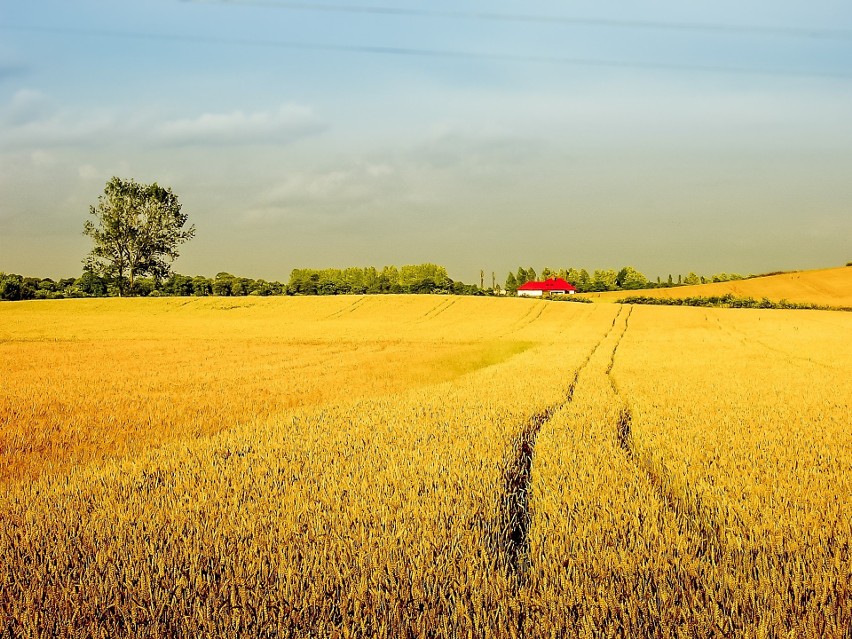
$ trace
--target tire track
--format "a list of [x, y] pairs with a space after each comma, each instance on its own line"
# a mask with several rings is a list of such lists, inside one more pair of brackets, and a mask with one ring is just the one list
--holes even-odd
[[433, 320], [436, 317], [440, 315], [452, 306], [458, 301], [457, 298], [448, 298], [443, 300], [429, 310], [414, 322], [414, 323], [418, 324]]
[[622, 398], [616, 379], [612, 372], [615, 362], [615, 357], [629, 326], [629, 320], [634, 307], [630, 307], [630, 311], [626, 317], [624, 327], [612, 350], [606, 374], [616, 398], [621, 404], [618, 420], [615, 426], [615, 434], [617, 446], [645, 477], [663, 503], [674, 513], [676, 522], [683, 532], [697, 540], [698, 544], [696, 555], [700, 558], [708, 558], [714, 562], [720, 561], [724, 551], [718, 523], [702, 502], [699, 496], [686, 490], [684, 495], [679, 494], [670, 473], [664, 464], [654, 464], [652, 453], [640, 451], [635, 443], [632, 428], [632, 412], [627, 400]]
[[458, 301], [457, 298], [452, 298], [450, 302], [432, 315], [429, 319], [433, 319], [438, 316], [444, 313]]
[[456, 300], [447, 299], [443, 299], [434, 306], [428, 310], [422, 315], [413, 322], [417, 323], [421, 323], [426, 321], [430, 319], [441, 312], [442, 308], [452, 304]]
[[362, 296], [356, 300], [352, 303], [337, 311], [325, 317], [324, 319], [335, 319], [340, 317], [345, 314], [350, 313], [354, 311], [360, 307], [366, 302], [367, 298], [366, 296]]
[[618, 337], [611, 353], [609, 362], [606, 371], [606, 375], [609, 381], [613, 391], [618, 396], [619, 394], [619, 390], [612, 372], [615, 361], [615, 356], [623, 338], [627, 331], [630, 317], [633, 311], [633, 306], [630, 306], [626, 316], [624, 326], [621, 333]]
[[540, 311], [536, 314], [524, 324], [517, 330], [520, 330], [520, 328], [524, 328], [532, 324], [540, 318], [549, 307], [546, 305], [542, 305]]
[[543, 426], [549, 422], [553, 415], [572, 401], [580, 375], [604, 341], [610, 336], [623, 309], [619, 308], [610, 326], [605, 333], [595, 344], [577, 368], [562, 398], [531, 416], [524, 425], [512, 444], [512, 452], [503, 473], [503, 489], [498, 507], [499, 519], [496, 526], [497, 538], [494, 542], [495, 553], [499, 562], [503, 563], [510, 574], [523, 575], [526, 570], [526, 563], [529, 550], [529, 530], [531, 522], [529, 507], [530, 487], [536, 440]]
[[499, 335], [500, 338], [516, 332], [525, 326], [529, 324], [529, 321], [524, 321], [535, 312], [536, 308], [533, 304], [522, 316], [512, 322], [507, 330]]

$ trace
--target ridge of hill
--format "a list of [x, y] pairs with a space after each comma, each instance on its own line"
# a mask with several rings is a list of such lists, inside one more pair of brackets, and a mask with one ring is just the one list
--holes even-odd
[[852, 266], [803, 271], [796, 271], [749, 279], [683, 286], [670, 288], [646, 289], [582, 294], [582, 296], [597, 302], [615, 302], [626, 297], [641, 296], [664, 298], [708, 297], [731, 294], [737, 297], [766, 298], [776, 302], [784, 299], [791, 302], [816, 304], [830, 306], [852, 306]]

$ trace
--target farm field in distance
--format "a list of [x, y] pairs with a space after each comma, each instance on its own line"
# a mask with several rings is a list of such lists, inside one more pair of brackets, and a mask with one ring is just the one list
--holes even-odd
[[748, 279], [667, 288], [645, 289], [634, 291], [611, 291], [599, 293], [587, 293], [581, 295], [599, 302], [614, 302], [624, 298], [636, 295], [667, 298], [704, 297], [730, 295], [737, 297], [767, 298], [775, 302], [786, 300], [790, 302], [839, 307], [852, 307], [852, 267], [833, 268], [804, 271], [796, 271]]
[[0, 304], [0, 373], [0, 636], [64, 637], [167, 636], [278, 637], [847, 637], [852, 625], [852, 384], [852, 313], [582, 304], [533, 300], [423, 296], [62, 300]]

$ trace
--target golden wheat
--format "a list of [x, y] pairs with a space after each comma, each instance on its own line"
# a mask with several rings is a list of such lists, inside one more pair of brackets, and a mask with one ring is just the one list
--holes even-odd
[[614, 302], [629, 296], [637, 295], [666, 298], [704, 297], [731, 295], [736, 297], [767, 298], [776, 302], [783, 300], [797, 303], [839, 307], [852, 307], [852, 267], [837, 268], [792, 272], [741, 280], [736, 280], [667, 288], [650, 289], [637, 291], [614, 291], [599, 293], [590, 293], [581, 295], [599, 302]]
[[[517, 300], [403, 297], [265, 300], [123, 300], [0, 306], [4, 437], [46, 443], [21, 464], [6, 450], [10, 466], [0, 507], [0, 633], [33, 637], [166, 636], [354, 637], [843, 636], [852, 621], [849, 548], [852, 445], [849, 432], [852, 317], [842, 313], [601, 306]], [[109, 391], [87, 396], [86, 384], [102, 384], [127, 396], [111, 401]], [[51, 436], [68, 452], [50, 453]]]
[[582, 636], [844, 636], [852, 619], [849, 542], [852, 538], [849, 419], [852, 390], [847, 383], [852, 353], [839, 328], [852, 323], [841, 314], [682, 309], [636, 307], [626, 312], [581, 372], [573, 401], [548, 424], [538, 440], [533, 486], [529, 594], [531, 601], [530, 631], [548, 624], [556, 637], [578, 633]]
[[[373, 298], [351, 298], [276, 300], [259, 299], [121, 300], [38, 302], [0, 306], [0, 369], [5, 380], [0, 398], [0, 481], [33, 477], [46, 470], [58, 470], [110, 456], [130, 454], [180, 437], [208, 435], [248, 419], [259, 419], [293, 407], [318, 404], [354, 396], [372, 396], [451, 379], [473, 369], [500, 361], [533, 344], [517, 332], [533, 305], [518, 304], [513, 311], [484, 323], [462, 310], [454, 298], [401, 297], [378, 309], [386, 320], [377, 322]], [[432, 313], [444, 318], [440, 331], [428, 328]]]

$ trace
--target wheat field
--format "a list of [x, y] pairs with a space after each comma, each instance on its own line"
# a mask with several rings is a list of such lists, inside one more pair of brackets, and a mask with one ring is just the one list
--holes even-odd
[[852, 308], [852, 267], [835, 268], [792, 272], [741, 280], [635, 291], [616, 291], [581, 294], [598, 302], [614, 302], [629, 296], [637, 295], [666, 298], [704, 297], [731, 295], [736, 297], [767, 298], [775, 302], [783, 300], [796, 303], [824, 306]]
[[852, 623], [852, 436], [849, 429], [852, 400], [852, 313], [651, 307], [432, 296], [340, 297], [335, 298], [74, 300], [0, 305], [0, 483], [0, 637], [848, 637]]

